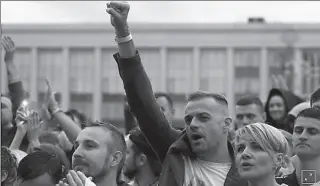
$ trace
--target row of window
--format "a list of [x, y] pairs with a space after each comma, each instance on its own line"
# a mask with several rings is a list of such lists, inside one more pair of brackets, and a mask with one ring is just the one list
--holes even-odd
[[[122, 120], [124, 116], [124, 102], [123, 95], [106, 95], [106, 94], [102, 97], [108, 97], [107, 99], [103, 99], [100, 110], [98, 109], [102, 118], [106, 118], [114, 120]], [[72, 93], [70, 96], [70, 101], [69, 108], [73, 109], [77, 109], [79, 111], [83, 113], [87, 116], [92, 118], [94, 109], [93, 98], [94, 94], [76, 94]], [[178, 100], [173, 97], [174, 106], [175, 110], [175, 119], [182, 119], [184, 116], [184, 110], [186, 105], [185, 99], [185, 95], [179, 95]], [[45, 93], [39, 93], [37, 102], [32, 102], [32, 105], [37, 105], [31, 107], [40, 109], [43, 103], [44, 105], [45, 97]], [[60, 105], [63, 101], [63, 98], [60, 92], [59, 92], [54, 96]]]
[[[192, 83], [194, 67], [193, 65], [194, 58], [192, 49], [168, 49], [166, 57], [166, 88], [168, 92], [177, 93], [182, 93], [190, 91], [192, 87]], [[225, 85], [227, 74], [227, 59], [226, 50], [222, 49], [200, 49], [199, 72], [199, 80], [200, 88], [209, 91], [222, 92], [226, 90]], [[93, 49], [79, 48], [69, 49], [69, 83], [71, 92], [86, 93], [93, 92], [94, 88], [95, 60], [95, 52]], [[63, 71], [66, 66], [61, 49], [38, 49], [37, 53], [38, 55], [38, 91], [44, 91], [44, 78], [47, 77], [51, 80], [53, 87], [56, 91], [62, 91], [61, 83], [66, 80], [63, 77]], [[119, 75], [117, 66], [112, 56], [116, 51], [116, 49], [102, 49], [101, 54], [101, 76], [102, 92], [123, 93], [123, 86]], [[145, 68], [150, 78], [155, 91], [161, 91], [161, 73], [162, 66], [160, 49], [140, 49], [141, 57]], [[261, 57], [260, 50], [256, 49], [236, 49], [234, 52], [234, 63], [236, 68], [250, 66], [259, 68]], [[16, 54], [16, 63], [20, 72], [26, 88], [28, 91], [31, 75], [31, 67], [29, 63], [32, 59], [31, 50], [22, 48], [18, 48]], [[268, 52], [268, 64], [272, 67], [280, 66], [283, 61], [281, 55], [284, 50], [277, 50], [273, 49]], [[258, 74], [254, 77], [258, 78]]]

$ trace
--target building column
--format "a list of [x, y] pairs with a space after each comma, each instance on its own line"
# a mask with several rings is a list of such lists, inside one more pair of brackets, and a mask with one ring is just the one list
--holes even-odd
[[302, 92], [303, 85], [302, 87], [303, 79], [303, 72], [304, 70], [302, 64], [303, 64], [302, 57], [302, 53], [300, 49], [299, 48], [295, 48], [294, 51], [294, 64], [293, 62], [294, 68], [294, 90], [293, 90], [295, 94], [299, 95], [303, 95], [303, 90]]
[[30, 80], [29, 99], [29, 101], [36, 102], [38, 102], [38, 95], [39, 93], [37, 85], [38, 83], [38, 54], [37, 49], [36, 47], [32, 47], [31, 50], [31, 59], [33, 59], [29, 62], [31, 63], [30, 68], [31, 68], [30, 71], [31, 75]]
[[94, 74], [94, 83], [93, 102], [93, 119], [96, 120], [101, 120], [101, 116], [102, 100], [102, 93], [101, 70], [102, 72], [101, 67], [102, 69], [101, 63], [102, 59], [101, 58], [101, 49], [98, 47], [95, 48], [95, 53]]
[[313, 70], [313, 82], [312, 91], [310, 94], [314, 93], [312, 92], [316, 90], [317, 90], [317, 87], [318, 89], [320, 84], [319, 77], [319, 66], [320, 68], [319, 64], [318, 59], [319, 61], [319, 55], [318, 53], [314, 53], [313, 56], [314, 65]]
[[160, 48], [161, 64], [161, 91], [166, 92], [166, 85], [167, 69], [167, 48], [164, 46]]
[[234, 98], [235, 100], [234, 83], [235, 76], [234, 67], [234, 62], [233, 58], [234, 51], [232, 47], [228, 47], [227, 50], [227, 80], [226, 84], [227, 88], [226, 95], [229, 105], [229, 112], [232, 118], [233, 116], [234, 118], [234, 109], [235, 105]]
[[260, 98], [262, 102], [266, 102], [268, 94], [268, 83], [269, 71], [269, 67], [267, 59], [267, 50], [264, 46], [262, 49], [261, 47], [261, 56], [260, 61], [261, 63], [259, 71], [260, 77]]
[[63, 110], [67, 110], [69, 109], [70, 99], [70, 95], [69, 78], [69, 49], [68, 47], [64, 47], [62, 51], [63, 57], [62, 56], [63, 64], [62, 74], [63, 78], [62, 86], [63, 88], [61, 94], [62, 97], [61, 106]]
[[192, 86], [193, 84], [192, 90], [195, 91], [199, 90], [200, 88], [200, 76], [199, 72], [200, 56], [200, 48], [198, 47], [194, 47], [193, 50], [193, 71], [192, 69], [193, 75], [193, 82]]

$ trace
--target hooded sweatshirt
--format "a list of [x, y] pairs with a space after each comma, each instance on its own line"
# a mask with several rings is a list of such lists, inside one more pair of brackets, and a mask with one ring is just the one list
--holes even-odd
[[[279, 129], [283, 129], [284, 130], [289, 131], [289, 126], [286, 125], [286, 119], [289, 112], [293, 107], [300, 103], [304, 101], [303, 99], [295, 95], [293, 92], [285, 90], [277, 89], [276, 90], [275, 88], [270, 90], [267, 101], [265, 106], [266, 118], [266, 123]], [[281, 96], [284, 100], [285, 108], [285, 114], [281, 120], [279, 121], [278, 122], [272, 119], [269, 112], [269, 103], [271, 98], [276, 95], [277, 95]]]

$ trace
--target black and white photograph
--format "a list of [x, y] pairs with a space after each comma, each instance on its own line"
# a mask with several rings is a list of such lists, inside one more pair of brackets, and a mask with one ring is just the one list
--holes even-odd
[[1, 133], [1, 185], [6, 186], [320, 186], [320, 2], [316, 1], [1, 1], [0, 51]]

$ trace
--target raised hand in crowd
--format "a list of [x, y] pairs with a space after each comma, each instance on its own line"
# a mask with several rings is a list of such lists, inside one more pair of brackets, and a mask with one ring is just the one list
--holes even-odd
[[35, 146], [38, 146], [39, 144], [38, 138], [42, 130], [41, 125], [40, 117], [38, 113], [35, 111], [31, 111], [31, 113], [27, 115], [21, 110], [24, 110], [20, 107], [17, 112], [17, 115], [15, 120], [17, 124], [17, 130], [13, 140], [10, 146], [11, 151], [12, 150], [17, 150], [19, 149], [23, 139], [26, 134], [29, 142], [29, 146], [28, 149], [29, 149]]
[[116, 40], [118, 44], [119, 52], [120, 56], [124, 58], [129, 58], [135, 56], [136, 52], [128, 24], [127, 20], [130, 8], [130, 5], [126, 2], [114, 2], [107, 3], [107, 7], [106, 11], [111, 15], [111, 23], [114, 27], [115, 28]]
[[51, 118], [55, 118], [58, 122], [60, 125], [62, 129], [66, 134], [69, 140], [72, 142], [76, 139], [78, 135], [81, 130], [81, 127], [79, 126], [68, 116], [60, 109], [59, 105], [55, 98], [55, 94], [52, 90], [52, 88], [51, 84], [47, 78], [46, 80], [47, 87], [46, 100], [46, 104], [47, 109], [51, 116]]
[[42, 130], [42, 122], [40, 121], [40, 117], [38, 112], [34, 111], [32, 111], [32, 112], [28, 118], [27, 119], [27, 134], [29, 141], [30, 141], [38, 140], [38, 136], [39, 137]]
[[14, 41], [9, 37], [8, 36], [4, 36], [1, 41], [1, 43], [5, 50], [5, 56], [4, 60], [6, 64], [7, 70], [8, 80], [9, 84], [15, 83], [20, 81], [20, 78], [19, 73], [15, 65], [14, 64], [14, 58], [15, 50], [16, 50]]
[[275, 88], [283, 90], [289, 90], [289, 88], [285, 79], [283, 75], [273, 75], [271, 76], [272, 80], [272, 88]]
[[129, 27], [127, 23], [128, 13], [129, 15], [130, 5], [126, 2], [111, 2], [107, 4], [107, 8], [106, 10], [111, 16], [111, 23], [114, 27], [116, 32], [117, 37], [125, 37], [129, 35], [130, 34]]
[[51, 84], [48, 79], [46, 79], [46, 83], [48, 90], [47, 88], [46, 99], [46, 105], [48, 110], [51, 115], [53, 115], [58, 111], [60, 110], [58, 103], [55, 98], [55, 92], [52, 91], [52, 87]]
[[59, 181], [59, 184], [56, 184], [56, 186], [95, 186], [95, 185], [91, 180], [93, 179], [90, 177], [86, 177], [83, 173], [79, 171], [75, 172], [76, 171], [72, 170], [67, 174], [67, 177], [65, 181]]
[[15, 135], [10, 145], [9, 149], [12, 150], [17, 150], [19, 149], [25, 135], [26, 135], [27, 131], [27, 121], [28, 119], [26, 115], [23, 111], [23, 108], [21, 107], [19, 107], [17, 111], [17, 112], [16, 116], [15, 121], [17, 128]]
[[5, 59], [4, 57], [5, 62], [13, 62], [15, 50], [15, 44], [11, 38], [7, 36], [3, 36], [5, 37], [3, 38], [1, 43], [4, 48], [6, 53], [5, 54]]

